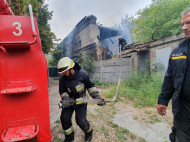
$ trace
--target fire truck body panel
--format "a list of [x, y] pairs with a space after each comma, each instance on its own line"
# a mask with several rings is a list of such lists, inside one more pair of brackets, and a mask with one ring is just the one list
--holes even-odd
[[0, 15], [13, 15], [13, 13], [10, 7], [9, 8], [10, 4], [10, 0], [9, 0], [9, 4], [8, 5], [7, 0], [0, 0]]
[[[37, 142], [47, 142], [51, 140], [50, 121], [49, 108], [48, 85], [48, 75], [47, 64], [45, 56], [42, 51], [41, 44], [36, 19], [34, 19], [35, 28], [37, 32], [33, 34], [30, 17], [22, 16], [2, 15], [0, 11], [0, 79], [0, 137], [1, 135], [0, 142], [5, 141], [10, 138], [14, 135], [19, 135], [21, 141], [27, 138], [29, 139], [37, 135]], [[0, 6], [4, 1], [5, 0], [0, 0]], [[29, 135], [29, 131], [31, 131]]]

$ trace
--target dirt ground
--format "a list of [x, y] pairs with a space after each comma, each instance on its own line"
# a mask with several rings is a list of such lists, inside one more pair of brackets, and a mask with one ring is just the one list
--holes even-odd
[[[122, 101], [109, 104], [105, 106], [101, 107], [94, 104], [88, 104], [88, 108], [87, 117], [94, 129], [93, 139], [92, 142], [125, 142], [123, 141], [130, 142], [169, 142], [168, 136], [171, 130], [170, 129], [172, 125], [172, 118], [171, 107], [167, 108], [167, 116], [162, 116], [158, 115], [155, 107], [144, 108], [138, 109], [140, 108], [135, 108], [132, 102], [124, 99], [126, 98], [121, 98]], [[50, 117], [52, 137], [52, 142], [62, 142], [64, 139], [64, 135], [59, 118], [60, 117], [61, 109], [59, 109], [57, 104], [61, 100], [58, 91], [58, 81], [50, 79], [49, 91], [50, 109]], [[73, 114], [73, 124], [75, 136], [74, 142], [84, 142], [84, 134], [81, 130], [76, 124], [74, 118]], [[103, 89], [99, 89], [100, 93], [102, 93]]]

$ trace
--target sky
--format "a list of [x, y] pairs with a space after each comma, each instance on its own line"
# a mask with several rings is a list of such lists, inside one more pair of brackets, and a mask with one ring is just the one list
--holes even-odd
[[80, 20], [86, 16], [93, 15], [97, 17], [97, 23], [104, 25], [102, 26], [110, 27], [115, 23], [120, 23], [121, 19], [125, 17], [126, 13], [129, 17], [134, 16], [136, 16], [136, 12], [150, 5], [152, 0], [45, 0], [45, 4], [49, 4], [48, 9], [49, 11], [53, 11], [53, 15], [51, 20], [49, 22], [52, 32], [54, 32], [57, 38], [61, 39], [61, 40], [65, 38], [74, 28]]

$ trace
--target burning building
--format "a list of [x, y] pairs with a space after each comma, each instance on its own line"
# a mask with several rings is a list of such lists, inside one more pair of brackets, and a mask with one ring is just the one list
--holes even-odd
[[95, 16], [91, 15], [89, 16], [85, 16], [75, 27], [65, 39], [63, 39], [59, 45], [59, 47], [66, 47], [66, 56], [74, 58], [78, 57], [82, 54], [86, 53], [92, 57], [96, 60], [100, 60], [111, 59], [113, 55], [118, 53], [119, 52], [118, 45], [118, 39], [121, 35], [121, 31], [119, 31], [115, 29], [101, 26], [96, 23], [97, 18]]

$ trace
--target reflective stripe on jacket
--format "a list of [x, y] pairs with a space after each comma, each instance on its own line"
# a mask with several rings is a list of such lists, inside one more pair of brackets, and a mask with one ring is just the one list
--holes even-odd
[[[95, 86], [94, 85], [94, 84], [90, 79], [88, 75], [85, 71], [81, 70], [76, 70], [74, 75], [73, 76], [65, 77], [67, 76], [62, 76], [59, 81], [59, 92], [61, 96], [61, 97], [66, 95], [68, 94], [70, 98], [74, 98], [75, 99], [83, 97], [87, 97], [86, 93], [86, 89], [88, 90], [89, 94], [92, 98], [96, 98], [94, 96], [95, 93], [95, 96], [99, 95], [98, 91], [97, 91]], [[77, 102], [77, 104], [81, 104], [83, 102]]]
[[187, 62], [188, 51], [188, 47], [190, 43], [190, 39], [186, 39], [186, 40], [179, 44], [180, 45], [171, 52], [168, 64], [168, 66], [167, 70], [165, 74], [164, 81], [162, 87], [161, 94], [159, 94], [158, 100], [158, 104], [166, 105], [167, 106], [170, 99], [173, 97], [172, 102], [172, 111], [174, 116], [177, 116], [178, 112], [180, 111], [179, 100], [180, 93], [186, 70]]

